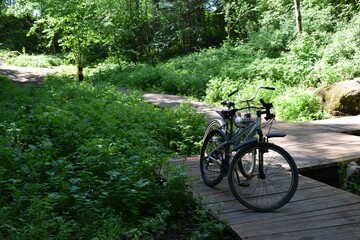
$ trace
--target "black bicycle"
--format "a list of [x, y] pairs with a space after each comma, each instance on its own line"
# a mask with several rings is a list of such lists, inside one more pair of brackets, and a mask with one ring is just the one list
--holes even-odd
[[[225, 176], [228, 176], [228, 180], [231, 191], [236, 199], [245, 206], [256, 211], [266, 212], [275, 210], [283, 206], [292, 198], [296, 191], [298, 183], [298, 173], [296, 164], [290, 154], [280, 147], [268, 141], [274, 137], [285, 137], [287, 134], [279, 133], [270, 133], [271, 126], [276, 116], [269, 110], [274, 106], [270, 103], [266, 103], [260, 98], [261, 107], [252, 105], [260, 89], [274, 90], [274, 88], [266, 87], [259, 87], [252, 99], [242, 100], [242, 102], [246, 103], [246, 107], [236, 109], [235, 104], [230, 104], [231, 106], [221, 111], [222, 120], [220, 121], [221, 125], [210, 130], [205, 136], [201, 150], [200, 163], [201, 174], [204, 181], [207, 185], [212, 187], [220, 183]], [[264, 135], [262, 129], [266, 127], [270, 127], [268, 133]], [[266, 124], [262, 125], [262, 115], [265, 115]], [[228, 95], [231, 96], [239, 90], [236, 90]]]

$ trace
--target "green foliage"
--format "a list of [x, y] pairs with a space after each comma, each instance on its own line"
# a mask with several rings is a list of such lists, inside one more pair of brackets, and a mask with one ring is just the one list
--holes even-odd
[[327, 116], [326, 114], [321, 112], [321, 107], [317, 96], [313, 93], [304, 89], [297, 87], [288, 88], [273, 100], [277, 117], [282, 120], [287, 121], [306, 121], [322, 119], [326, 118]]
[[63, 65], [65, 62], [62, 57], [58, 56], [48, 55], [43, 54], [37, 55], [19, 54], [21, 55], [9, 57], [8, 55], [8, 51], [0, 50], [0, 55], [1, 57], [3, 62], [7, 64], [12, 65], [27, 67], [50, 67]]
[[120, 73], [115, 76], [117, 77], [113, 80], [116, 81], [120, 81], [123, 86], [126, 87], [134, 87], [134, 88], [147, 90], [157, 88], [160, 84], [160, 78], [159, 74], [157, 70], [154, 66], [147, 64], [139, 64], [132, 67], [129, 67]]
[[360, 23], [360, 14], [356, 14], [348, 24], [339, 24], [339, 30], [331, 36], [328, 45], [322, 47], [322, 58], [315, 64], [314, 69], [311, 74], [311, 76], [320, 80], [322, 84], [327, 84], [343, 80], [348, 80], [360, 75], [359, 63], [360, 59], [360, 42], [358, 37], [360, 33], [360, 31], [358, 27]]
[[[18, 17], [26, 15], [36, 17], [36, 21], [22, 31], [22, 36], [26, 36], [26, 32], [31, 28], [30, 34], [31, 38], [38, 38], [42, 40], [41, 47], [47, 46], [49, 51], [56, 52], [61, 49], [71, 53], [73, 60], [85, 62], [98, 61], [95, 57], [103, 58], [109, 55], [122, 59], [133, 61], [157, 59], [166, 59], [175, 55], [179, 55], [205, 47], [219, 45], [224, 38], [224, 33], [222, 16], [204, 7], [209, 2], [202, 0], [153, 1], [145, 0], [134, 0], [130, 1], [120, 0], [115, 2], [107, 0], [77, 1], [70, 0], [60, 1], [31, 0], [31, 1], [18, 0], [8, 11], [14, 13]], [[11, 29], [10, 34], [16, 34], [15, 30]]]
[[12, 51], [17, 51], [21, 52], [23, 47], [26, 47], [27, 51], [30, 53], [36, 52], [40, 50], [43, 50], [43, 46], [41, 44], [41, 39], [37, 36], [27, 36], [27, 32], [28, 32], [31, 26], [34, 21], [34, 19], [28, 15], [16, 16], [12, 14], [6, 14], [3, 10], [0, 13], [0, 46], [5, 49], [8, 49]]
[[304, 121], [327, 118], [327, 115], [321, 111], [320, 103], [316, 95], [310, 91], [307, 90], [302, 87], [289, 87], [282, 83], [269, 80], [262, 80], [261, 78], [251, 81], [235, 81], [228, 78], [224, 79], [219, 78], [215, 78], [210, 80], [207, 86], [207, 90], [206, 101], [219, 103], [223, 99], [228, 99], [228, 94], [236, 89], [240, 89], [240, 99], [234, 95], [231, 100], [234, 100], [238, 107], [243, 106], [243, 104], [238, 100], [251, 98], [254, 94], [257, 88], [261, 86], [270, 86], [275, 87], [276, 91], [269, 91], [263, 90], [259, 93], [258, 98], [254, 103], [256, 105], [261, 105], [257, 100], [261, 98], [267, 101], [271, 101], [274, 105], [275, 109], [274, 110], [278, 119], [285, 121]]
[[[144, 90], [153, 90], [194, 97], [216, 103], [234, 88], [241, 88], [244, 93], [248, 93], [261, 83], [279, 86], [277, 95], [286, 95], [286, 89], [300, 88], [307, 89], [359, 76], [359, 13], [355, 3], [351, 1], [347, 4], [337, 4], [333, 1], [307, 1], [301, 4], [303, 23], [303, 34], [296, 35], [293, 19], [293, 3], [286, 1], [257, 1], [256, 9], [250, 1], [242, 1], [238, 4], [231, 0], [215, 4], [213, 9], [224, 14], [224, 20], [227, 25], [229, 37], [222, 47], [205, 49], [191, 54], [171, 59], [165, 62], [158, 62], [159, 58], [153, 56], [163, 54], [166, 48], [173, 49], [187, 48], [189, 43], [197, 44], [190, 39], [188, 33], [202, 32], [203, 30], [183, 27], [192, 19], [190, 12], [202, 19], [199, 8], [189, 9], [185, 8], [190, 2], [177, 1], [167, 4], [144, 1], [121, 1], [114, 4], [108, 0], [75, 5], [82, 11], [73, 15], [74, 9], [63, 8], [66, 17], [61, 17], [57, 10], [56, 2], [41, 2], [47, 17], [43, 24], [50, 24], [45, 32], [56, 41], [56, 32], [68, 30], [69, 36], [73, 36], [71, 30], [81, 28], [81, 31], [75, 35], [82, 39], [82, 33], [89, 37], [88, 41], [83, 39], [85, 45], [93, 46], [97, 41], [99, 53], [106, 46], [110, 48], [119, 66], [103, 70], [99, 67], [91, 71], [95, 83], [105, 75], [110, 82], [120, 87], [132, 87]], [[318, 118], [318, 107], [314, 97], [310, 97], [306, 107], [299, 107], [303, 112], [298, 115], [290, 114], [292, 118], [280, 112], [293, 112], [290, 109], [278, 109], [279, 115], [293, 121], [303, 120], [305, 114]], [[151, 63], [124, 64], [125, 55], [132, 59], [140, 60], [148, 57], [152, 59]], [[72, 20], [79, 18], [79, 14], [89, 21], [72, 26]], [[300, 90], [303, 96], [293, 95], [305, 101], [310, 93]], [[184, 12], [173, 11], [166, 11], [177, 6], [184, 6]], [[58, 6], [68, 6], [72, 1], [66, 1]], [[97, 20], [96, 16], [101, 16], [102, 22], [96, 26]], [[202, 2], [190, 1], [196, 6]], [[134, 22], [138, 22], [137, 26], [129, 26]], [[208, 13], [209, 20], [213, 17], [212, 13]], [[106, 42], [102, 41], [101, 36], [105, 36]], [[187, 19], [181, 23], [178, 19]], [[238, 21], [240, 15], [243, 21]], [[163, 25], [167, 20], [169, 25]], [[281, 105], [285, 108], [291, 105]], [[89, 14], [88, 9], [94, 11]], [[101, 28], [101, 34], [97, 31]]]
[[[359, 172], [356, 172], [349, 176], [347, 176], [347, 171], [348, 165], [347, 164], [343, 164], [338, 167], [339, 178], [339, 182], [341, 186], [341, 188], [345, 190], [355, 194], [360, 195], [360, 176]], [[356, 163], [359, 164], [359, 162]]]
[[136, 92], [121, 93], [115, 88], [105, 83], [79, 83], [60, 75], [48, 77], [43, 88], [33, 87], [19, 88], [1, 76], [0, 133], [0, 179], [1, 183], [0, 208], [0, 237], [10, 239], [36, 239], [42, 236], [46, 236], [51, 239], [72, 239], [77, 238], [112, 239], [116, 238], [143, 239], [152, 239], [162, 234], [170, 221], [184, 215], [188, 207], [184, 202], [192, 202], [188, 180], [184, 169], [164, 164], [171, 153], [191, 154], [199, 149], [196, 143], [200, 141], [204, 124], [202, 117], [187, 106], [171, 109], [161, 109], [143, 102], [141, 96]]
[[[289, 121], [299, 121], [325, 118], [326, 114], [322, 113], [315, 94], [307, 90], [331, 83], [352, 78], [359, 76], [359, 43], [358, 39], [359, 13], [355, 12], [350, 13], [348, 7], [333, 5], [329, 2], [321, 3], [314, 1], [305, 2], [302, 6], [304, 22], [303, 27], [304, 31], [301, 35], [295, 36], [295, 27], [292, 23], [292, 11], [283, 7], [272, 6], [272, 2], [259, 2], [256, 25], [259, 31], [248, 31], [246, 41], [226, 41], [221, 48], [204, 50], [185, 56], [174, 58], [164, 63], [159, 63], [153, 67], [157, 80], [156, 89], [170, 93], [190, 96], [206, 100], [213, 103], [227, 98], [227, 94], [238, 87], [244, 95], [250, 96], [255, 87], [264, 84], [277, 87], [277, 94], [267, 98], [282, 106], [277, 108], [278, 118]], [[334, 14], [338, 14], [338, 18], [334, 18]], [[136, 71], [135, 67], [130, 71]]]

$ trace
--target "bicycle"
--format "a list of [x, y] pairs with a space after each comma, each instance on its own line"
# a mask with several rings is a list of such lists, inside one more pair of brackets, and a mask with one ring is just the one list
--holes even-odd
[[[246, 126], [253, 122], [251, 110], [254, 109], [258, 109], [250, 104], [256, 97], [259, 91], [262, 89], [274, 90], [273, 88], [265, 87], [259, 87], [252, 98], [244, 100], [240, 100], [241, 102], [246, 103], [246, 107], [238, 109], [235, 108], [235, 102], [227, 100], [222, 100], [221, 103], [222, 106], [227, 107], [227, 110], [216, 111], [221, 117], [221, 119], [214, 119], [210, 122], [205, 130], [203, 140], [204, 143], [208, 134], [213, 130], [218, 129], [222, 131], [227, 136], [233, 136], [232, 140], [229, 144], [230, 152], [234, 153], [237, 147], [233, 148], [233, 145], [238, 145], [248, 139], [251, 136], [248, 134], [250, 128], [247, 128], [246, 131], [240, 131]], [[210, 181], [208, 177], [204, 179], [206, 184], [210, 186], [214, 186], [221, 182], [222, 178], [227, 174], [223, 174], [223, 176], [216, 175], [215, 180]], [[251, 174], [251, 171], [254, 167], [254, 160], [251, 165], [248, 161], [249, 174]], [[228, 99], [233, 95], [239, 91], [235, 90], [228, 95]], [[243, 119], [240, 111], [246, 110]], [[222, 171], [226, 173], [226, 170]]]
[[[276, 115], [269, 111], [274, 106], [270, 103], [266, 103], [260, 98], [261, 107], [251, 106], [260, 89], [274, 90], [274, 88], [266, 87], [259, 87], [252, 98], [240, 101], [246, 103], [246, 107], [240, 108], [233, 107], [221, 111], [224, 120], [224, 124], [218, 128], [209, 131], [206, 135], [201, 149], [200, 164], [201, 175], [204, 181], [208, 186], [213, 187], [222, 181], [225, 176], [228, 176], [228, 181], [230, 189], [235, 198], [246, 207], [256, 211], [265, 212], [272, 211], [282, 207], [292, 198], [296, 191], [298, 183], [298, 173], [296, 164], [291, 155], [279, 146], [269, 142], [269, 138], [280, 137], [286, 137], [285, 133], [270, 133], [271, 127]], [[245, 109], [244, 119], [247, 121], [234, 122]], [[265, 115], [266, 124], [263, 127], [261, 121], [261, 115]], [[263, 128], [270, 125], [268, 134], [263, 134]], [[228, 95], [231, 96], [239, 90], [236, 90]], [[250, 113], [255, 110], [255, 117]], [[235, 122], [238, 130], [234, 130]]]

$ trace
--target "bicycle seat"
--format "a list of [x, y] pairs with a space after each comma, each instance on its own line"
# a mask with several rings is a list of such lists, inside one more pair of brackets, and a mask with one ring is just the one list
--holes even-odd
[[233, 109], [229, 110], [223, 109], [221, 112], [221, 113], [225, 118], [229, 118], [233, 116], [234, 116], [235, 112], [239, 111], [237, 110], [239, 109]]
[[288, 134], [282, 133], [271, 133], [264, 135], [268, 138], [279, 137], [284, 137]]

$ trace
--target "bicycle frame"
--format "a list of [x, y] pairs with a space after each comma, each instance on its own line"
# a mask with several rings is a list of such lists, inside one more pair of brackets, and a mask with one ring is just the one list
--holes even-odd
[[[242, 136], [246, 135], [248, 136], [254, 136], [256, 132], [259, 136], [259, 138], [260, 142], [262, 138], [261, 121], [261, 114], [258, 109], [257, 117], [256, 121], [255, 121], [248, 126], [242, 129], [241, 129], [233, 134], [233, 118], [231, 117], [228, 119], [224, 117], [223, 116], [224, 120], [230, 121], [225, 124], [226, 125], [230, 125], [230, 134], [227, 135], [227, 139], [213, 150], [209, 154], [209, 158], [213, 161], [218, 162], [216, 163], [221, 164], [221, 161], [212, 157], [212, 154], [221, 148], [228, 145], [234, 145], [238, 139]], [[250, 137], [252, 138], [247, 139], [234, 147], [229, 151], [225, 153], [225, 161], [227, 166], [229, 166], [231, 159], [231, 153], [232, 151], [236, 151], [242, 147], [253, 142], [258, 141], [255, 137]], [[227, 171], [226, 173], [222, 173], [227, 176]]]
[[[261, 125], [261, 114], [268, 114], [269, 109], [263, 111], [259, 108], [251, 107], [247, 101], [248, 106], [243, 108], [237, 109], [233, 109], [226, 113], [225, 115], [223, 111], [217, 111], [218, 114], [224, 119], [225, 123], [221, 128], [229, 132], [224, 136], [226, 136], [226, 140], [209, 153], [209, 159], [221, 165], [221, 161], [212, 157], [212, 154], [221, 148], [225, 146], [229, 146], [233, 145], [234, 147], [225, 153], [225, 168], [226, 172], [221, 173], [225, 176], [227, 175], [228, 167], [230, 165], [232, 157], [231, 154], [233, 151], [237, 151], [241, 148], [247, 145], [257, 141], [263, 143], [259, 155], [259, 161], [258, 165], [259, 169], [259, 174], [260, 178], [264, 178], [265, 176], [263, 169], [263, 154], [266, 149], [266, 144], [267, 140], [265, 140], [262, 130]], [[245, 127], [234, 132], [234, 118], [233, 116], [236, 111], [247, 110], [252, 108], [257, 109], [256, 114], [256, 120]], [[246, 135], [247, 136], [244, 141], [236, 145], [237, 140]], [[274, 134], [267, 137], [284, 137], [284, 134]], [[254, 135], [258, 135], [258, 138], [253, 137]], [[251, 139], [247, 137], [252, 136]]]
[[[255, 106], [251, 104], [258, 92], [261, 88], [265, 89], [274, 90], [274, 88], [264, 87], [259, 87], [253, 98], [246, 100], [240, 100], [248, 106], [241, 108], [235, 108], [235, 102], [224, 100], [220, 103], [228, 108], [221, 111], [215, 111], [223, 118], [211, 121], [205, 131], [204, 138], [204, 142], [201, 149], [200, 162], [200, 167], [201, 175], [206, 185], [213, 187], [220, 183], [226, 175], [227, 176], [231, 191], [236, 199], [245, 206], [256, 211], [272, 211], [281, 207], [289, 201], [294, 194], [296, 190], [298, 182], [298, 174], [296, 164], [290, 154], [280, 147], [270, 142], [269, 139], [275, 137], [285, 137], [287, 134], [279, 133], [270, 133], [271, 126], [276, 116], [269, 110], [274, 106], [270, 103], [266, 103], [260, 98], [261, 105]], [[276, 180], [280, 177], [281, 181], [281, 187], [277, 187]], [[267, 121], [262, 124], [262, 116]], [[229, 95], [233, 95], [238, 89]]]

